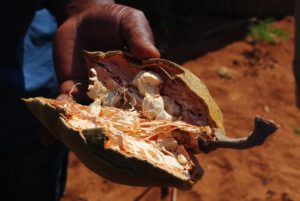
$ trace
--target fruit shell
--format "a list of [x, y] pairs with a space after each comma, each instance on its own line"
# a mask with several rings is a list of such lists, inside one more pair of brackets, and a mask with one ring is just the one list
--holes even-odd
[[[185, 190], [190, 189], [195, 181], [192, 181], [186, 177], [173, 171], [171, 172], [155, 166], [140, 158], [134, 157], [109, 149], [104, 148], [105, 134], [101, 128], [89, 129], [83, 130], [79, 132], [71, 128], [65, 120], [66, 111], [62, 108], [53, 106], [50, 99], [46, 99], [41, 97], [24, 99], [25, 104], [27, 105], [29, 109], [41, 122], [50, 133], [63, 143], [68, 146], [86, 166], [94, 172], [107, 179], [117, 183], [136, 186], [173, 186]], [[202, 176], [203, 172], [200, 173]]]
[[[161, 75], [164, 74], [164, 80], [173, 79], [177, 81], [177, 83], [183, 84], [185, 89], [190, 91], [193, 96], [197, 97], [196, 99], [187, 103], [192, 105], [196, 103], [200, 104], [204, 107], [205, 111], [204, 115], [208, 118], [208, 122], [209, 126], [219, 129], [225, 136], [225, 131], [223, 123], [223, 119], [221, 111], [219, 107], [211, 96], [206, 86], [200, 79], [187, 69], [173, 62], [164, 59], [156, 58], [146, 60], [142, 61], [136, 60], [131, 54], [121, 51], [110, 51], [105, 53], [100, 51], [96, 52], [89, 52], [85, 51], [86, 60], [89, 68], [96, 68], [98, 67], [102, 68], [105, 66], [116, 65], [125, 69], [131, 69], [135, 71], [144, 70], [150, 70], [155, 72]], [[127, 73], [123, 70], [123, 74]]]

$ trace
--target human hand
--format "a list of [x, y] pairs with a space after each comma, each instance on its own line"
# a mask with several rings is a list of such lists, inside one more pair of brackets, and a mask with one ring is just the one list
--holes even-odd
[[[154, 45], [154, 40], [151, 29], [147, 20], [141, 11], [121, 5], [113, 4], [105, 4], [103, 5], [97, 5], [87, 8], [82, 12], [72, 16], [63, 23], [56, 32], [54, 39], [54, 50], [53, 54], [58, 78], [61, 84], [60, 92], [63, 94], [67, 94], [73, 88], [73, 95], [77, 100], [82, 101], [84, 98], [83, 93], [79, 93], [84, 89], [86, 89], [88, 81], [88, 74], [83, 55], [83, 50], [93, 51], [98, 50], [104, 51], [122, 49], [126, 46], [133, 55], [138, 59], [143, 59], [159, 57], [161, 55]], [[74, 87], [72, 86], [79, 82], [83, 84]]]

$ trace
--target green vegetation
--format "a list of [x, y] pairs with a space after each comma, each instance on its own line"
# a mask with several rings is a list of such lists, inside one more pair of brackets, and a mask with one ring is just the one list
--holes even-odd
[[254, 23], [251, 24], [249, 28], [249, 35], [248, 35], [252, 41], [253, 42], [264, 42], [274, 44], [280, 41], [280, 40], [284, 40], [289, 37], [290, 33], [280, 28], [273, 27], [272, 22], [273, 24], [274, 20], [273, 18], [268, 18], [268, 19]]

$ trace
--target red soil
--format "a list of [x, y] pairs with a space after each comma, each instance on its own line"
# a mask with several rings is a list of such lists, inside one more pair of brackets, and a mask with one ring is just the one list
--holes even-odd
[[[204, 55], [196, 59], [187, 61], [183, 65], [197, 75], [204, 81], [223, 112], [226, 131], [228, 136], [237, 137], [246, 136], [253, 126], [254, 115], [259, 115], [275, 121], [282, 126], [263, 146], [243, 151], [220, 149], [208, 154], [201, 154], [197, 156], [206, 172], [202, 179], [189, 191], [178, 191], [178, 201], [185, 200], [233, 201], [237, 200], [249, 201], [272, 200], [293, 201], [300, 200], [300, 136], [293, 131], [300, 126], [300, 111], [295, 107], [294, 86], [294, 81], [292, 73], [292, 68], [294, 31], [293, 27], [294, 19], [289, 17], [274, 24], [287, 30], [292, 34], [289, 39], [274, 45], [261, 44], [254, 46], [244, 40], [236, 41], [222, 48]], [[115, 184], [100, 177], [87, 169], [72, 153], [69, 164], [67, 187], [62, 201], [113, 201], [117, 200], [132, 201], [146, 189]], [[159, 188], [153, 188], [140, 200], [159, 200], [160, 192]], [[229, 71], [225, 74], [230, 78], [221, 78], [218, 74], [222, 66]]]

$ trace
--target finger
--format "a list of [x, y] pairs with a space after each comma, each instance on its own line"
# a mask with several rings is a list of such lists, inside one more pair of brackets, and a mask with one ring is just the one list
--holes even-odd
[[147, 20], [145, 16], [141, 11], [134, 9], [128, 8], [127, 12], [123, 12], [125, 13], [120, 23], [120, 29], [122, 38], [124, 39], [129, 48], [131, 52], [136, 58], [141, 60], [151, 58], [155, 58], [160, 57], [160, 53], [154, 44], [154, 38], [151, 29]]
[[74, 80], [68, 80], [60, 84], [60, 95], [55, 99], [60, 100], [69, 100], [70, 98], [70, 97], [77, 102], [80, 103], [84, 104], [85, 103], [89, 103], [90, 101], [86, 93], [86, 89], [87, 89], [86, 83], [79, 82], [79, 80], [77, 83], [76, 79]]
[[[88, 81], [87, 76], [87, 70], [85, 67], [85, 62], [82, 53], [82, 46], [80, 42], [77, 37], [76, 26], [77, 20], [75, 17], [71, 17], [59, 28], [55, 34], [53, 44], [53, 58], [56, 70], [57, 77], [60, 83], [60, 94], [71, 94], [74, 99], [75, 100], [80, 102], [85, 93], [84, 93], [87, 86]], [[80, 85], [77, 84], [80, 83]]]

